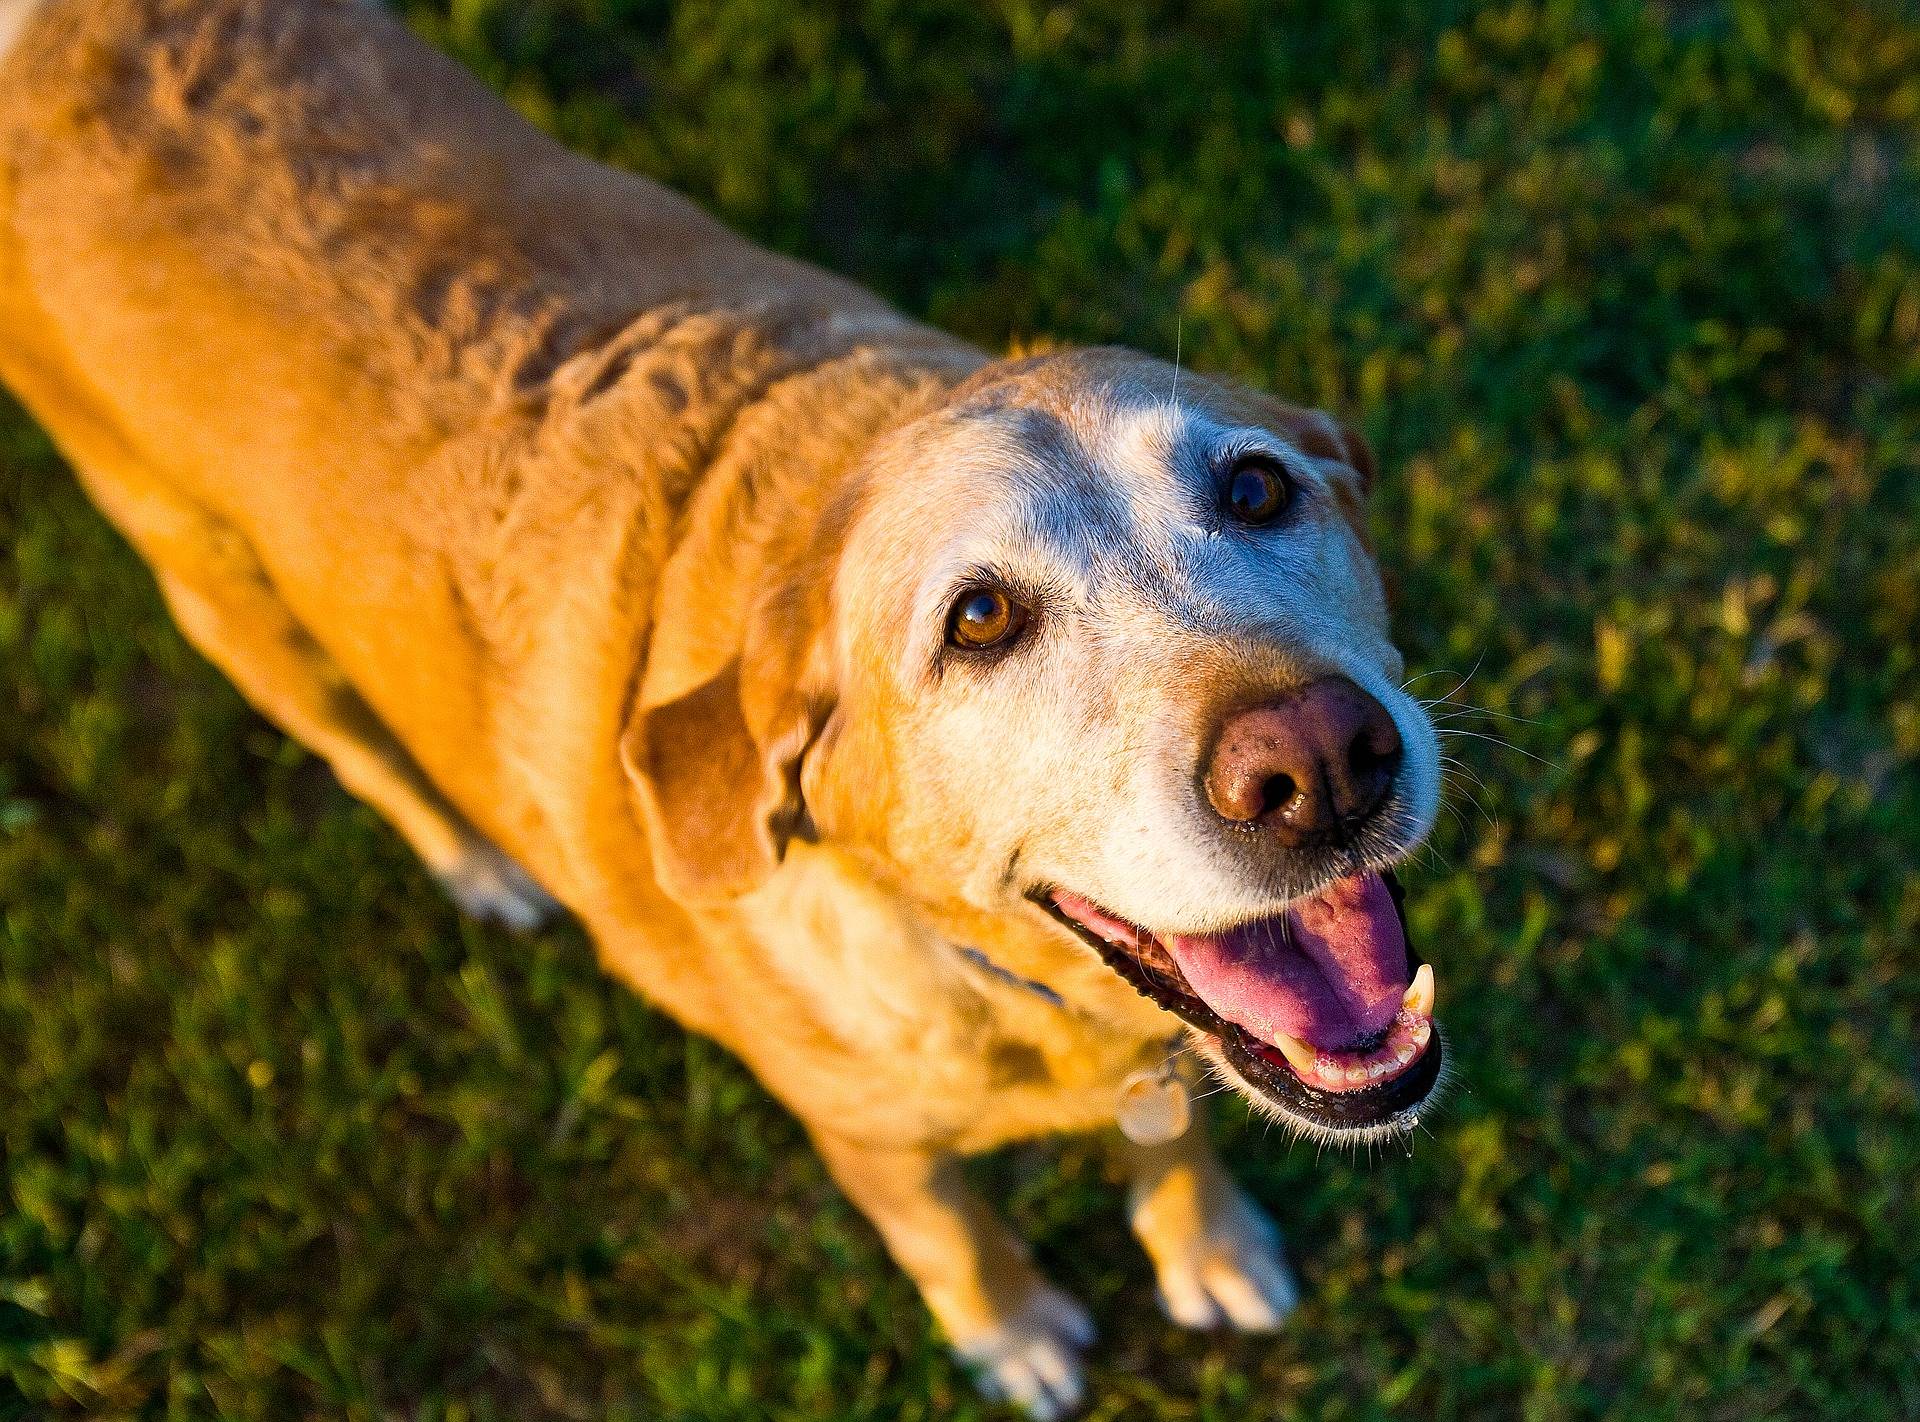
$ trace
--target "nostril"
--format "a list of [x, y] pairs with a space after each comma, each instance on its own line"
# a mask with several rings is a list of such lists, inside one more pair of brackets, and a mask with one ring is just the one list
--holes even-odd
[[1258, 818], [1273, 813], [1290, 803], [1297, 796], [1298, 788], [1292, 776], [1285, 773], [1278, 773], [1267, 778], [1260, 786], [1261, 804]]
[[1394, 722], [1384, 707], [1346, 678], [1326, 677], [1275, 701], [1238, 710], [1225, 718], [1201, 776], [1205, 797], [1225, 821], [1270, 832], [1278, 842], [1296, 846], [1309, 839], [1340, 833], [1379, 806], [1388, 794], [1401, 761], [1401, 743]]

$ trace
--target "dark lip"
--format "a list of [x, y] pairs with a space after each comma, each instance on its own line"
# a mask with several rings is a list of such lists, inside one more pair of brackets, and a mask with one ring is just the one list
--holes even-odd
[[[1445, 1047], [1437, 1029], [1419, 1060], [1401, 1074], [1377, 1085], [1350, 1092], [1330, 1092], [1308, 1085], [1286, 1067], [1273, 1064], [1255, 1049], [1256, 1040], [1244, 1028], [1219, 1016], [1190, 989], [1176, 966], [1150, 963], [1134, 951], [1104, 942], [1057, 908], [1050, 890], [1036, 890], [1029, 896], [1053, 918], [1091, 947], [1116, 974], [1155, 1004], [1218, 1042], [1227, 1064], [1266, 1101], [1298, 1121], [1329, 1136], [1373, 1134], [1412, 1124], [1411, 1117], [1432, 1097], [1443, 1070]], [[1413, 945], [1404, 910], [1404, 892], [1392, 870], [1381, 870], [1408, 944], [1409, 970], [1416, 970], [1424, 960]]]

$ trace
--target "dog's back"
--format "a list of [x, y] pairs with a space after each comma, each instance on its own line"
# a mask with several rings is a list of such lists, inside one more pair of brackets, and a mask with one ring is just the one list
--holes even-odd
[[[647, 312], [749, 308], [796, 301], [879, 313], [880, 303], [846, 282], [755, 249], [664, 188], [580, 159], [521, 122], [463, 71], [358, 0], [58, 0], [6, 0], [15, 40], [0, 93], [0, 147], [13, 177], [0, 214], [0, 296], [6, 337], [88, 377], [182, 479], [255, 447], [263, 474], [288, 444], [337, 445], [343, 417], [387, 447], [435, 444], [521, 396], [541, 399], [555, 370]], [[181, 409], [194, 411], [193, 428], [160, 430]], [[195, 490], [216, 504], [224, 489]]]
[[158, 570], [178, 618], [195, 580], [264, 587], [427, 772], [484, 830], [511, 845], [553, 812], [525, 782], [530, 764], [550, 783], [571, 734], [581, 756], [606, 756], [618, 707], [529, 706], [543, 687], [608, 682], [610, 704], [623, 693], [679, 514], [751, 407], [786, 376], [870, 337], [937, 341], [849, 282], [748, 245], [674, 193], [567, 153], [376, 6], [344, 0], [0, 0], [0, 292], [0, 373], [59, 442], [93, 497]]

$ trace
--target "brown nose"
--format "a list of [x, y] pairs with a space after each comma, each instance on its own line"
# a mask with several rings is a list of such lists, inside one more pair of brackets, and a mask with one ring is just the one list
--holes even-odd
[[1390, 714], [1380, 703], [1346, 678], [1330, 677], [1313, 683], [1286, 699], [1237, 711], [1225, 721], [1203, 780], [1209, 801], [1225, 820], [1269, 828], [1289, 846], [1343, 835], [1381, 803], [1390, 787], [1402, 755], [1402, 743]]

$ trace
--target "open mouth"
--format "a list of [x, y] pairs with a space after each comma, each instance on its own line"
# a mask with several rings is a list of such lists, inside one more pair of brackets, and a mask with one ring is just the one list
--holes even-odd
[[1434, 1019], [1434, 977], [1431, 967], [1417, 961], [1408, 941], [1400, 887], [1390, 872], [1364, 872], [1339, 880], [1273, 914], [1216, 934], [1159, 936], [1067, 891], [1048, 891], [1037, 900], [1140, 992], [1205, 1035], [1220, 1063], [1258, 1098], [1310, 1132], [1325, 1137], [1368, 1139], [1410, 1131], [1440, 1082], [1444, 1050]]

